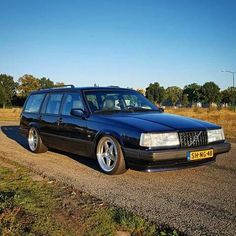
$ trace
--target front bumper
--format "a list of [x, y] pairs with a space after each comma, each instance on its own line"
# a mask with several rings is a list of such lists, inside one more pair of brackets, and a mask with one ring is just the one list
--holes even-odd
[[[125, 148], [124, 152], [127, 163], [130, 168], [135, 169], [147, 171], [156, 171], [172, 169], [196, 166], [208, 163], [215, 161], [216, 155], [224, 153], [230, 150], [231, 146], [229, 142], [226, 141], [222, 143], [211, 144], [204, 146], [199, 147], [185, 148], [162, 150], [153, 151], [151, 150], [141, 150]], [[187, 151], [197, 151], [206, 150], [208, 149], [214, 149], [214, 157], [206, 159], [194, 161], [187, 161]]]

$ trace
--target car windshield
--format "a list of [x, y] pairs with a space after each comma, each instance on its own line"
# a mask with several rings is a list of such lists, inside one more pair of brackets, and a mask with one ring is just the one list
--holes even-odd
[[89, 106], [91, 111], [94, 112], [108, 112], [123, 111], [127, 112], [144, 111], [159, 111], [159, 109], [141, 94], [138, 92], [131, 90], [120, 90], [106, 91], [100, 90], [102, 91], [86, 91], [85, 93], [85, 97]]

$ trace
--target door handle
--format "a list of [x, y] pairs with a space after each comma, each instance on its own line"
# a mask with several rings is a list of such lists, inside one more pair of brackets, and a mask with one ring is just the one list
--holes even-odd
[[57, 125], [61, 125], [62, 123], [62, 118], [60, 117], [57, 121]]

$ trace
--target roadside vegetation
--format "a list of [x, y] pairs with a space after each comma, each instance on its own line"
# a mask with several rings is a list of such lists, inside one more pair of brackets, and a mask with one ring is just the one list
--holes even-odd
[[20, 114], [22, 109], [20, 108], [15, 108], [1, 109], [0, 107], [0, 121], [18, 121], [20, 117]]
[[74, 189], [72, 187], [66, 186], [35, 174], [15, 163], [0, 159], [0, 235], [16, 236], [27, 235], [118, 235], [122, 236], [131, 235], [150, 235], [173, 236], [181, 235], [180, 233], [167, 227], [158, 227], [153, 223], [146, 221], [146, 220], [123, 209], [109, 206], [97, 199], [89, 195]]
[[165, 110], [166, 112], [174, 114], [186, 116], [207, 121], [212, 122], [221, 126], [224, 128], [225, 136], [229, 139], [233, 141], [236, 141], [236, 112], [233, 111], [229, 109], [225, 109], [209, 108], [208, 109], [204, 108], [178, 108], [176, 109], [170, 108]]
[[212, 81], [200, 85], [196, 83], [190, 83], [192, 84], [185, 85], [183, 89], [177, 86], [171, 86], [166, 89], [156, 82], [150, 84], [145, 90], [141, 89], [138, 90], [139, 92], [144, 94], [148, 99], [157, 104], [161, 106], [184, 107], [196, 107], [194, 106], [203, 107], [213, 107], [211, 106], [220, 107], [236, 107], [236, 87], [229, 87], [225, 90], [221, 90], [217, 84]]

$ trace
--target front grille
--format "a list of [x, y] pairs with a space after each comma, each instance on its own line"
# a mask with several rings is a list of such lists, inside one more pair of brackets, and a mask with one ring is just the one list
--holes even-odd
[[188, 132], [179, 132], [179, 136], [180, 144], [181, 147], [193, 147], [207, 145], [208, 140], [207, 139], [207, 131], [192, 131]]

